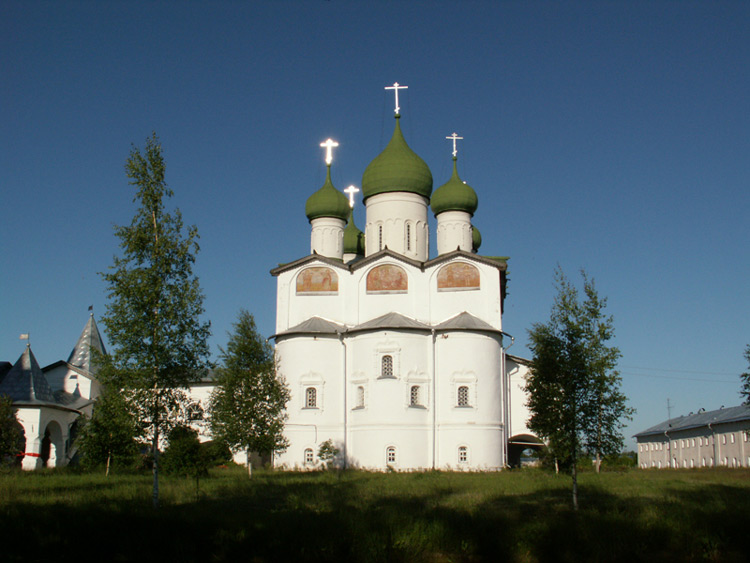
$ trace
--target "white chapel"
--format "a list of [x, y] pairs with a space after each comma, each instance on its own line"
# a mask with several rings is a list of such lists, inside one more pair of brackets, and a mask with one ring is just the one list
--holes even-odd
[[[481, 236], [471, 221], [478, 205], [477, 192], [459, 178], [455, 133], [446, 139], [453, 139], [453, 176], [434, 191], [430, 168], [407, 144], [399, 125], [398, 91], [405, 87], [394, 84], [396, 103], [394, 133], [386, 148], [364, 169], [361, 190], [367, 216], [363, 234], [354, 223], [352, 210], [356, 188], [348, 188], [349, 200], [330, 181], [335, 140], [320, 144], [326, 151], [327, 177], [322, 187], [308, 198], [305, 210], [311, 226], [310, 255], [271, 270], [277, 281], [277, 317], [275, 338], [278, 368], [291, 390], [285, 434], [291, 446], [274, 460], [274, 466], [293, 468], [315, 467], [319, 445], [330, 439], [339, 450], [341, 466], [401, 470], [447, 469], [496, 470], [518, 462], [523, 448], [540, 443], [525, 426], [529, 416], [523, 386], [528, 363], [505, 352], [513, 340], [503, 332], [502, 317], [506, 283], [507, 258], [479, 255]], [[437, 256], [429, 257], [429, 212], [437, 218]]]

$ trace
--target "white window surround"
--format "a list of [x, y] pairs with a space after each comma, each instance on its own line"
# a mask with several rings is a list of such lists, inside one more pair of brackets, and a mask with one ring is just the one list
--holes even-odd
[[310, 466], [314, 465], [314, 450], [311, 448], [306, 448], [304, 451], [303, 457], [303, 461], [306, 466]]
[[[386, 345], [377, 347], [375, 355], [373, 368], [375, 373], [375, 379], [400, 379], [400, 348], [394, 345]], [[391, 357], [390, 363], [391, 367], [390, 375], [384, 375], [384, 368], [388, 361], [383, 359], [387, 356]]]
[[463, 465], [469, 463], [469, 450], [468, 446], [464, 445], [459, 445], [457, 453], [458, 459], [458, 463]]
[[[476, 408], [477, 402], [477, 379], [474, 373], [469, 372], [467, 373], [455, 373], [451, 380], [452, 388], [451, 406], [455, 409], [472, 409]], [[459, 390], [462, 386], [467, 388], [466, 394], [467, 404], [459, 404]]]
[[[319, 374], [311, 372], [302, 376], [299, 381], [299, 391], [300, 401], [299, 405], [302, 410], [314, 411], [323, 409], [324, 403], [324, 383], [323, 379]], [[315, 392], [316, 406], [312, 407], [308, 407], [308, 389], [314, 388]]]

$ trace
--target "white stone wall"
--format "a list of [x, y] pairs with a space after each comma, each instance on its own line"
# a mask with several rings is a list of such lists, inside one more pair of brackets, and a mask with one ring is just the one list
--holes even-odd
[[471, 223], [471, 216], [468, 212], [460, 211], [446, 211], [441, 213], [437, 217], [437, 251], [439, 255], [459, 249], [464, 251], [471, 252], [473, 248], [473, 235]]
[[428, 213], [428, 200], [417, 194], [402, 192], [390, 192], [376, 195], [368, 198], [366, 204], [365, 247], [365, 256], [369, 256], [386, 247], [407, 257], [420, 261], [426, 261], [428, 257], [429, 242]]

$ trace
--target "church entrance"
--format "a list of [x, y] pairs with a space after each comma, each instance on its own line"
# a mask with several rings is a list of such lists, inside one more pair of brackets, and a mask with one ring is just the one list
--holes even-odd
[[518, 468], [522, 466], [522, 457], [525, 452], [531, 452], [536, 453], [540, 451], [544, 446], [543, 442], [533, 435], [527, 434], [522, 434], [511, 437], [508, 443], [508, 465], [512, 468]]

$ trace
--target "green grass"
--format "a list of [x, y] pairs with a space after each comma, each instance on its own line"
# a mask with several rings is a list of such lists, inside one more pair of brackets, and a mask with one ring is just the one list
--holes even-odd
[[750, 551], [750, 470], [680, 470], [585, 473], [580, 476], [580, 511], [571, 511], [570, 477], [531, 470], [490, 473], [290, 473], [256, 472], [251, 481], [241, 468], [213, 470], [210, 477], [201, 481], [198, 499], [194, 481], [167, 477], [161, 479], [162, 506], [157, 513], [151, 509], [151, 475], [98, 475], [58, 471], [0, 473], [0, 532], [4, 537], [0, 559], [32, 561], [69, 557], [82, 560], [251, 561], [604, 561], [745, 561]]

